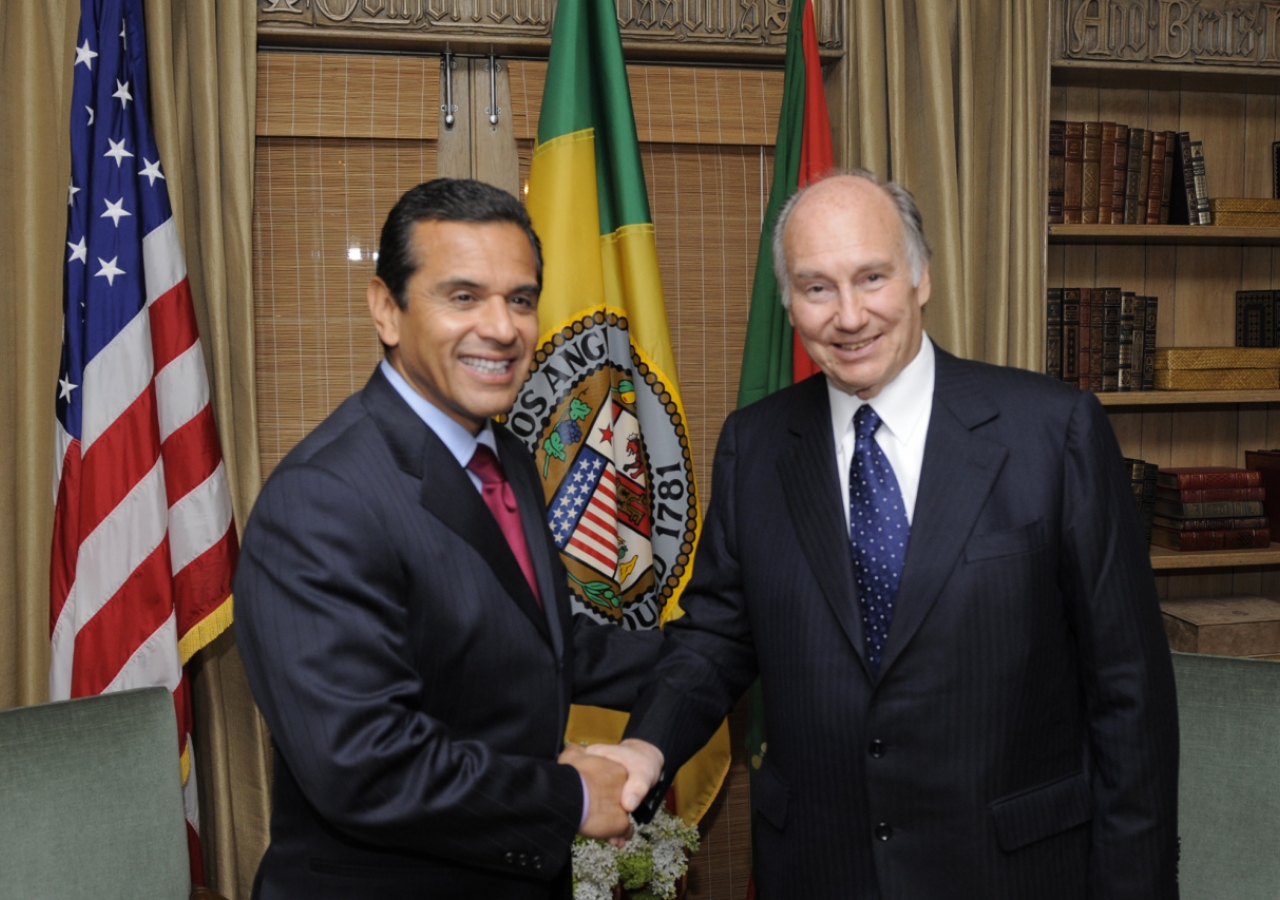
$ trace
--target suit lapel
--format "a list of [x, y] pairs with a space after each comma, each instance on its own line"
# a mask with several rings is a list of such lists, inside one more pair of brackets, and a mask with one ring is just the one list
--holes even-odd
[[975, 428], [998, 416], [999, 411], [981, 391], [973, 376], [977, 371], [937, 347], [934, 399], [926, 441], [925, 453], [902, 580], [881, 664], [881, 674], [887, 671], [908, 644], [945, 586], [1007, 456], [1007, 449], [974, 433]]
[[818, 374], [802, 384], [796, 409], [790, 424], [792, 446], [781, 455], [778, 463], [779, 475], [791, 518], [806, 557], [827, 601], [863, 665], [868, 672], [850, 548], [843, 512], [840, 507], [840, 489], [825, 377]]
[[472, 546], [491, 569], [506, 592], [549, 644], [555, 647], [545, 615], [539, 606], [517, 561], [496, 521], [462, 467], [444, 444], [406, 404], [378, 368], [363, 392], [365, 405], [383, 433], [400, 468], [421, 480], [420, 503], [433, 515]]
[[544, 515], [545, 503], [541, 487], [537, 480], [536, 470], [529, 462], [529, 452], [522, 442], [500, 425], [495, 425], [494, 430], [503, 466], [516, 497], [528, 546], [533, 563], [554, 649], [558, 659], [564, 652], [564, 631], [568, 615], [563, 615], [558, 603], [563, 592], [556, 583], [552, 561], [559, 550], [552, 544]]

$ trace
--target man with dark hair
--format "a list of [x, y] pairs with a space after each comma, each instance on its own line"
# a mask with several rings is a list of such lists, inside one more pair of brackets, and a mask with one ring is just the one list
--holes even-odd
[[627, 709], [656, 657], [661, 635], [598, 626], [570, 611], [566, 577], [549, 534], [537, 474], [522, 444], [491, 419], [508, 410], [528, 372], [537, 337], [542, 257], [527, 215], [515, 197], [477, 181], [438, 179], [406, 192], [388, 217], [367, 299], [386, 356], [369, 381], [290, 452], [264, 486], [246, 528], [236, 580], [237, 636], [253, 693], [272, 732], [274, 756], [272, 839], [255, 881], [255, 898], [568, 898], [571, 890], [570, 847], [574, 833], [611, 838], [630, 829], [619, 800], [625, 769], [562, 744], [570, 701]]
[[797, 334], [822, 373], [730, 415], [719, 440], [710, 506], [680, 618], [667, 626], [663, 659], [634, 710], [622, 745], [590, 747], [631, 770], [623, 805], [630, 809], [696, 750], [757, 675], [763, 690], [768, 743], [752, 782], [757, 885], [762, 898], [1056, 900], [1175, 897], [1178, 734], [1172, 669], [1149, 561], [1113, 432], [1096, 397], [1037, 374], [957, 359], [934, 345], [923, 332], [923, 310], [930, 297], [929, 252], [916, 206], [907, 191], [859, 171], [822, 180], [796, 195], [779, 215], [776, 239], [780, 288]]

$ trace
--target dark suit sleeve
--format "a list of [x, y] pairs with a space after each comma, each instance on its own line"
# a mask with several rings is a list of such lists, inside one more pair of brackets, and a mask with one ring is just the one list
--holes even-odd
[[623, 711], [631, 710], [641, 690], [652, 675], [663, 643], [663, 633], [657, 630], [631, 631], [618, 626], [597, 623], [584, 614], [573, 615], [571, 638], [574, 647], [573, 660], [573, 702]]
[[1097, 399], [1086, 391], [1076, 403], [1068, 429], [1063, 490], [1063, 557], [1064, 587], [1076, 631], [1090, 737], [1093, 776], [1094, 813], [1090, 879], [1092, 898], [1175, 898], [1178, 748], [1179, 744], [1175, 691], [1170, 655], [1161, 620], [1146, 546], [1112, 429]]
[[637, 701], [624, 737], [644, 739], [663, 750], [669, 775], [704, 746], [758, 673], [737, 551], [735, 508], [736, 416], [726, 421], [716, 452], [711, 503], [696, 556], [694, 572], [681, 600], [685, 615], [666, 624], [664, 645], [653, 681]]
[[335, 474], [314, 466], [296, 466], [276, 473], [259, 498], [246, 532], [235, 584], [238, 641], [253, 692], [283, 758], [307, 798], [325, 820], [349, 836], [377, 846], [424, 853], [462, 863], [507, 871], [501, 859], [508, 851], [540, 853], [546, 862], [541, 874], [549, 878], [565, 864], [582, 809], [581, 781], [575, 769], [546, 760], [496, 753], [482, 741], [458, 739], [445, 724], [421, 712], [424, 686], [407, 639], [408, 576], [386, 523], [354, 487]]

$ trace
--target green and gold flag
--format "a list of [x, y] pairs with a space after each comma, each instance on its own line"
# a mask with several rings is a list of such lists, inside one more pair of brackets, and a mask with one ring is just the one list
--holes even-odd
[[[677, 603], [689, 576], [701, 525], [689, 439], [670, 341], [652, 224], [615, 9], [611, 0], [561, 0], [557, 7], [546, 82], [528, 188], [527, 206], [544, 248], [544, 275], [539, 315], [542, 334], [531, 371], [507, 422], [530, 447], [543, 480], [550, 528], [566, 567], [577, 607], [600, 622], [631, 629], [652, 629], [681, 614]], [[728, 729], [723, 726], [705, 749], [682, 769], [674, 784], [677, 812], [689, 822], [697, 821], [713, 800], [729, 767]], [[617, 741], [625, 727], [626, 715], [590, 707], [573, 707], [567, 738], [576, 741]]]

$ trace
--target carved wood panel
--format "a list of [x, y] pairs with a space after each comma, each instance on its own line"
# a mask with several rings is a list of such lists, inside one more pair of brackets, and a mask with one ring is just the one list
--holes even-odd
[[1083, 60], [1103, 62], [1128, 62], [1194, 66], [1242, 66], [1280, 69], [1280, 2], [1242, 2], [1238, 0], [1055, 0], [1053, 56], [1055, 60]]
[[[487, 51], [491, 44], [500, 52], [531, 52], [544, 55], [549, 42], [556, 0], [257, 0], [260, 43], [269, 44], [311, 44], [327, 46], [411, 48], [428, 51], [442, 48], [446, 42], [460, 52]], [[621, 32], [629, 57], [672, 58], [770, 59], [784, 55], [791, 0], [615, 0]], [[819, 42], [823, 57], [836, 59], [843, 54], [845, 2], [828, 0], [815, 4]]]

